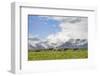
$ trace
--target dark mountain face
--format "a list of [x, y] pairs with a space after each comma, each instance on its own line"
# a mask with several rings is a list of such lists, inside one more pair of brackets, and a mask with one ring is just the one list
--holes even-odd
[[[52, 43], [51, 45], [48, 40], [42, 41], [40, 39], [36, 38], [32, 38], [28, 40], [28, 49], [44, 49], [51, 48], [55, 48], [55, 47]], [[57, 46], [57, 48], [87, 48], [88, 47], [88, 43], [87, 39], [71, 39], [65, 42], [59, 46]]]
[[85, 39], [70, 39], [70, 40], [66, 42], [60, 46], [58, 47], [61, 48], [87, 48], [88, 46], [88, 41]]

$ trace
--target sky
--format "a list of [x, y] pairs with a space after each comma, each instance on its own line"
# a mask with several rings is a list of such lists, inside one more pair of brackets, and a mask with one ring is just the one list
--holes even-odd
[[66, 41], [70, 39], [87, 39], [88, 37], [88, 18], [86, 17], [81, 17], [75, 16], [77, 17], [73, 16], [43, 16], [33, 15], [29, 15], [28, 18], [28, 28], [29, 38], [32, 37], [34, 38], [35, 37], [42, 39], [47, 39], [52, 42], [56, 42], [54, 43], [61, 41], [59, 42], [63, 41]]
[[57, 26], [61, 23], [60, 22], [51, 18], [49, 18], [45, 16], [38, 16], [31, 15], [27, 17], [29, 18], [28, 19], [29, 23], [28, 21], [28, 27], [29, 35], [32, 36], [38, 36], [40, 38], [46, 38], [48, 35], [56, 33], [60, 31], [60, 28]]

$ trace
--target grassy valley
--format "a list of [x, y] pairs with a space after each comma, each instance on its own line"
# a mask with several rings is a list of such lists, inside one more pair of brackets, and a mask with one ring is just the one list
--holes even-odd
[[32, 50], [28, 50], [28, 59], [29, 61], [38, 60], [47, 60], [60, 59], [79, 59], [88, 58], [88, 53], [87, 49], [82, 48], [80, 49], [75, 48], [77, 49], [67, 49], [69, 48], [65, 49], [56, 49], [50, 48], [52, 49], [44, 49]]

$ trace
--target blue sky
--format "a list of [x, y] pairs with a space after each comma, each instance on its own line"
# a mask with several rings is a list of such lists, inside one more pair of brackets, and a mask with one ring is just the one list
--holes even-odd
[[40, 38], [45, 38], [49, 35], [54, 34], [60, 31], [61, 30], [58, 25], [61, 23], [60, 21], [52, 18], [48, 18], [51, 16], [41, 16], [33, 15], [29, 15], [28, 18], [28, 31], [29, 35], [36, 36], [38, 36]]

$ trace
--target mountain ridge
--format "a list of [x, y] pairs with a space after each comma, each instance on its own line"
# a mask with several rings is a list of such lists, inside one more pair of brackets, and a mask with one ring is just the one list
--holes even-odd
[[28, 42], [28, 49], [42, 49], [55, 48], [87, 48], [88, 46], [88, 40], [86, 39], [68, 39], [70, 40], [63, 42], [65, 43], [61, 43], [58, 47], [57, 44], [58, 43], [50, 43], [49, 40], [41, 40], [37, 38], [32, 38], [30, 39], [29, 37]]

